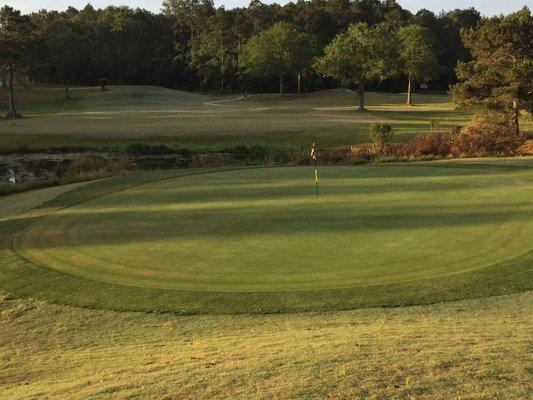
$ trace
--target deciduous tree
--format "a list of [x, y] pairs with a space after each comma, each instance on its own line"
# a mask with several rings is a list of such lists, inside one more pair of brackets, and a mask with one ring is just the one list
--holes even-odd
[[303, 72], [310, 66], [313, 52], [311, 49], [316, 47], [314, 39], [308, 35], [298, 30], [294, 25], [284, 22], [278, 22], [269, 28], [252, 37], [244, 46], [241, 56], [241, 64], [244, 68], [246, 74], [258, 77], [265, 77], [275, 75], [279, 76], [280, 95], [284, 93], [284, 87], [283, 76], [290, 74], [296, 75]]
[[399, 29], [397, 33], [398, 42], [399, 64], [399, 69], [401, 73], [407, 77], [408, 84], [407, 87], [407, 98], [406, 103], [412, 106], [412, 92], [414, 83], [418, 80], [430, 80], [438, 73], [439, 68], [434, 47], [436, 39], [431, 31], [418, 25], [410, 25]]
[[385, 79], [393, 73], [394, 51], [392, 44], [393, 35], [383, 23], [370, 28], [366, 23], [357, 23], [349, 27], [347, 31], [336, 36], [330, 44], [326, 47], [324, 56], [318, 60], [315, 66], [318, 72], [326, 76], [339, 80], [342, 85], [346, 87], [356, 86], [359, 98], [359, 111], [365, 111], [365, 95], [366, 85], [372, 81]]
[[189, 66], [195, 70], [200, 80], [200, 85], [202, 89], [207, 88], [210, 83], [220, 82], [220, 87], [224, 92], [226, 85], [231, 93], [232, 87], [232, 83], [238, 68], [238, 59], [237, 44], [233, 37], [232, 33], [215, 27], [215, 29], [196, 36], [191, 40], [191, 46]]

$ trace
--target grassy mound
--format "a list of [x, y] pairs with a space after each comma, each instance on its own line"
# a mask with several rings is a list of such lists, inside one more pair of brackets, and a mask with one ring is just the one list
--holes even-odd
[[529, 185], [532, 170], [525, 165], [451, 163], [322, 168], [321, 199], [315, 200], [311, 169], [302, 167], [237, 170], [176, 177], [170, 174], [145, 174], [90, 184], [56, 199], [28, 216], [5, 220], [5, 242], [15, 250], [4, 249], [0, 288], [24, 296], [36, 296], [58, 302], [95, 307], [187, 313], [258, 312], [340, 309], [368, 306], [416, 304], [511, 292], [529, 289], [531, 273], [530, 235], [533, 231]]

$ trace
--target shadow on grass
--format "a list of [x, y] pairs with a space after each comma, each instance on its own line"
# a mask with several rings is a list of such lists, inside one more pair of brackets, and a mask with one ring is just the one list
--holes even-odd
[[[200, 292], [129, 287], [92, 281], [39, 267], [21, 259], [12, 252], [10, 247], [12, 236], [37, 219], [22, 216], [17, 219], [2, 222], [0, 226], [0, 289], [14, 297], [30, 297], [67, 305], [118, 310], [157, 312], [166, 312], [178, 314], [241, 313], [268, 313], [337, 310], [379, 306], [390, 307], [423, 304], [513, 293], [532, 289], [533, 275], [533, 251], [519, 257], [478, 270], [452, 275], [399, 283], [328, 290], [261, 292]], [[45, 207], [60, 207], [81, 202], [88, 198], [128, 188], [144, 179], [149, 181], [154, 179], [153, 175], [147, 178], [125, 177], [118, 181], [101, 182], [68, 193], [50, 202]], [[462, 218], [472, 218], [473, 224], [480, 220], [497, 223], [510, 217], [517, 220], [531, 218], [531, 212], [522, 210], [511, 216], [497, 205], [474, 212], [463, 212]], [[448, 221], [444, 212], [434, 212], [429, 204], [425, 209], [418, 209], [425, 218], [412, 220], [413, 227], [425, 226], [426, 218], [432, 218], [431, 213], [437, 214], [440, 220], [434, 224], [450, 224], [465, 223], [459, 219]], [[381, 214], [381, 224], [391, 224], [390, 215]], [[514, 202], [509, 208], [524, 206], [522, 202]], [[169, 218], [166, 212], [158, 215], [164, 219]], [[109, 221], [109, 215], [104, 215], [103, 221]], [[254, 216], [253, 210], [247, 210], [248, 215]], [[413, 206], [408, 212], [417, 212]], [[102, 223], [95, 220], [94, 227]], [[204, 216], [213, 219], [213, 214]], [[355, 214], [363, 214], [362, 209]], [[337, 221], [340, 225], [347, 222]], [[286, 216], [280, 215], [280, 221]]]
[[[407, 209], [390, 207], [385, 213], [370, 209], [360, 209], [356, 207], [345, 211], [310, 208], [303, 211], [298, 206], [252, 208], [243, 209], [222, 207], [179, 211], [137, 211], [86, 213], [71, 215], [51, 216], [42, 221], [47, 225], [38, 225], [37, 236], [32, 236], [32, 228], [17, 241], [17, 247], [24, 249], [49, 249], [67, 246], [94, 246], [138, 243], [143, 245], [164, 240], [175, 240], [177, 244], [184, 240], [200, 239], [211, 240], [237, 240], [252, 237], [279, 235], [299, 237], [326, 233], [330, 235], [371, 232], [383, 232], [436, 229], [467, 227], [471, 229], [484, 226], [488, 229], [495, 229], [503, 223], [512, 221], [519, 222], [533, 218], [533, 210], [513, 209], [513, 204], [508, 207], [498, 206], [485, 206], [478, 211], [436, 210], [431, 207], [412, 206]], [[27, 225], [38, 220], [26, 219], [17, 222]], [[0, 230], [8, 229], [8, 223], [0, 223]], [[517, 203], [516, 207], [528, 206], [528, 203]], [[64, 238], [68, 231], [69, 237], [74, 237], [73, 241]]]

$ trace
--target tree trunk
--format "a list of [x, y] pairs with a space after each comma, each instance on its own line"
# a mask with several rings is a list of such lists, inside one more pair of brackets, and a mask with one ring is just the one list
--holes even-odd
[[7, 88], [7, 85], [6, 78], [4, 77], [1, 78], [2, 84], [2, 88], [5, 89]]
[[358, 110], [361, 111], [366, 111], [365, 104], [365, 90], [364, 83], [361, 82], [359, 85], [358, 94], [359, 101], [359, 105]]
[[284, 91], [283, 84], [283, 76], [281, 73], [279, 76], [279, 83], [280, 91], [280, 95], [283, 95]]
[[513, 124], [514, 132], [517, 136], [520, 135], [519, 116], [519, 111], [518, 100], [517, 98], [513, 98], [513, 105], [512, 109], [513, 117]]
[[13, 65], [9, 65], [9, 74], [8, 78], [9, 86], [8, 98], [9, 108], [8, 116], [12, 118], [16, 118], [20, 116], [16, 111], [14, 100], [14, 89], [13, 85], [14, 77], [14, 69]]
[[411, 106], [412, 104], [413, 106], [412, 99], [412, 80], [410, 76], [408, 79], [408, 84], [407, 99], [406, 104]]
[[301, 73], [298, 73], [297, 79], [298, 85], [298, 94], [301, 94]]

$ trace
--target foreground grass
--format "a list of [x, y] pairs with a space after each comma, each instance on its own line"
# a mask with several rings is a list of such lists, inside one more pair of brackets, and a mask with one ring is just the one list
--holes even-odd
[[277, 399], [526, 399], [531, 388], [528, 368], [533, 294], [529, 292], [515, 295], [434, 305], [391, 309], [363, 309], [355, 311], [284, 315], [196, 316], [191, 317], [91, 310], [52, 305], [34, 300], [0, 300], [0, 389], [3, 400], [20, 399]]
[[464, 124], [470, 116], [455, 110], [449, 96], [423, 94], [415, 95], [416, 107], [404, 106], [404, 94], [369, 93], [367, 97], [369, 112], [361, 113], [354, 111], [355, 93], [339, 89], [323, 91], [301, 96], [255, 95], [243, 100], [212, 103], [214, 97], [148, 86], [112, 86], [108, 92], [100, 92], [98, 88], [74, 88], [72, 92], [73, 100], [65, 100], [62, 88], [37, 86], [28, 91], [21, 88], [17, 91], [19, 108], [24, 117], [13, 126], [10, 120], [0, 121], [0, 149], [7, 150], [22, 146], [32, 149], [48, 149], [53, 147], [82, 146], [100, 149], [112, 148], [123, 149], [131, 142], [162, 143], [171, 146], [213, 150], [229, 147], [267, 143], [271, 145], [307, 145], [316, 140], [323, 148], [368, 142], [368, 125], [373, 122], [386, 122], [394, 125], [397, 141], [406, 141], [418, 134], [428, 132], [431, 119], [438, 119], [445, 126]]

